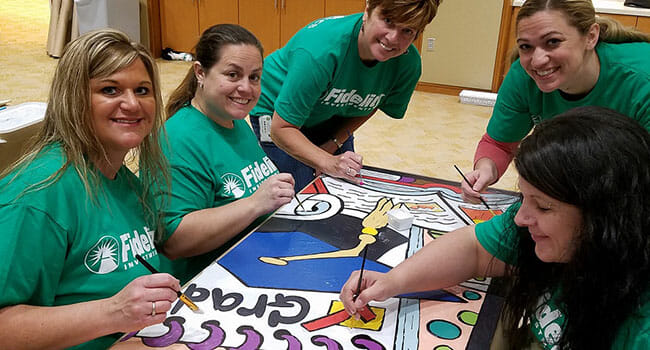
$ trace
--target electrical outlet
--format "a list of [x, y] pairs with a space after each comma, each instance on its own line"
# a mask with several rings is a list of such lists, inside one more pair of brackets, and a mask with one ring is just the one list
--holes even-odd
[[429, 38], [427, 38], [427, 51], [434, 51], [435, 41], [436, 39], [431, 37]]

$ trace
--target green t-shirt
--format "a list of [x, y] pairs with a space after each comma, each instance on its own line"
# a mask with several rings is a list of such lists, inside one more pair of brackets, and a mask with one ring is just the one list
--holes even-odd
[[355, 15], [331, 17], [316, 20], [297, 32], [285, 46], [269, 55], [264, 62], [264, 73], [261, 80], [262, 88], [261, 96], [251, 115], [272, 115], [275, 110], [286, 121], [297, 126], [312, 127], [335, 116], [350, 117], [366, 116], [378, 108], [391, 117], [399, 119], [404, 116], [410, 98], [421, 74], [421, 60], [416, 48], [411, 44], [407, 53], [369, 67], [363, 64], [359, 56], [357, 41], [362, 22], [362, 14]]
[[[0, 289], [0, 307], [22, 304], [41, 306], [58, 306], [111, 297], [135, 278], [150, 273], [134, 258], [137, 252], [155, 267], [159, 267], [159, 259], [153, 243], [154, 232], [152, 223], [147, 222], [138, 195], [142, 191], [139, 179], [124, 166], [118, 172], [115, 180], [109, 180], [100, 174], [100, 187], [95, 202], [89, 198], [77, 173], [72, 167], [68, 167], [57, 181], [42, 189], [21, 194], [26, 187], [44, 180], [61, 168], [66, 158], [60, 145], [54, 144], [46, 149], [11, 182], [15, 172], [0, 180]], [[96, 349], [109, 347], [120, 335], [116, 334], [102, 337], [75, 347], [81, 349]]]
[[[520, 207], [520, 203], [511, 205], [505, 213], [485, 222], [475, 225], [476, 237], [483, 248], [498, 259], [512, 265], [517, 265], [517, 251], [519, 240], [513, 220], [514, 216]], [[536, 309], [531, 318], [531, 331], [546, 350], [556, 349], [555, 345], [561, 338], [564, 327], [565, 317], [557, 302], [557, 291], [552, 291], [541, 296]], [[623, 350], [621, 349], [635, 350], [650, 349], [650, 289], [643, 295], [641, 308], [627, 318], [622, 325], [612, 325], [613, 327], [618, 326], [618, 332], [610, 349]], [[608, 322], [605, 318], [602, 322]]]
[[533, 80], [525, 71], [518, 60], [513, 63], [499, 91], [496, 103], [486, 131], [490, 137], [501, 142], [518, 142], [537, 124], [575, 107], [591, 105], [605, 107], [615, 110], [636, 120], [650, 132], [650, 43], [636, 43], [610, 44], [601, 42], [595, 47], [600, 63], [600, 73], [596, 85], [585, 97], [571, 102], [563, 97], [558, 90], [546, 93], [541, 92]]
[[[163, 141], [163, 151], [169, 160], [171, 168], [171, 192], [168, 198], [169, 202], [164, 210], [165, 233], [164, 240], [168, 239], [175, 231], [184, 216], [197, 210], [218, 207], [253, 194], [268, 177], [278, 173], [277, 168], [263, 151], [248, 124], [243, 120], [234, 120], [234, 127], [230, 129], [222, 127], [191, 106], [186, 106], [173, 115], [165, 124], [168, 136], [168, 145]], [[226, 247], [201, 255], [184, 259], [177, 259], [171, 262], [163, 258], [164, 269], [185, 283], [220, 255]], [[261, 222], [264, 217], [255, 221], [241, 233], [246, 233]], [[162, 205], [162, 192], [157, 195], [158, 203]]]

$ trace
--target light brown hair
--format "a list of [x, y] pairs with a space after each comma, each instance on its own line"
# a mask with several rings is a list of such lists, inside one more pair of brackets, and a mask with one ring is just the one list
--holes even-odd
[[622, 26], [618, 21], [605, 17], [597, 16], [591, 0], [527, 0], [522, 6], [517, 16], [516, 22], [518, 27], [520, 20], [531, 16], [540, 11], [549, 10], [554, 10], [559, 11], [564, 14], [567, 21], [570, 25], [577, 29], [580, 34], [586, 34], [594, 23], [598, 23], [600, 27], [599, 41], [612, 43], [633, 42], [650, 42], [650, 36], [639, 31]]
[[143, 63], [151, 80], [156, 108], [152, 131], [131, 154], [139, 156], [139, 168], [145, 193], [138, 193], [147, 215], [156, 215], [150, 204], [151, 192], [154, 186], [169, 185], [168, 164], [161, 150], [159, 141], [164, 121], [159, 79], [156, 65], [152, 56], [141, 44], [133, 42], [122, 32], [112, 29], [103, 29], [84, 34], [66, 45], [64, 52], [57, 65], [49, 92], [48, 103], [44, 118], [43, 126], [30, 145], [28, 152], [2, 173], [0, 178], [16, 170], [12, 180], [49, 145], [60, 144], [66, 156], [66, 161], [60, 169], [41, 182], [32, 185], [20, 194], [40, 190], [55, 182], [68, 167], [72, 166], [78, 174], [90, 198], [94, 200], [99, 190], [99, 173], [93, 169], [92, 159], [108, 159], [106, 151], [96, 134], [92, 121], [92, 113], [90, 83], [90, 79], [106, 77], [129, 66], [138, 59]]

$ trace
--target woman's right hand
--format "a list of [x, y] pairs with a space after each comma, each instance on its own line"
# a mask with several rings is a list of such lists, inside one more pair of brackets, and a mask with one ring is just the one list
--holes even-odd
[[292, 175], [288, 173], [281, 173], [272, 176], [265, 180], [251, 197], [253, 198], [262, 215], [273, 211], [285, 204], [291, 201], [295, 194], [294, 188], [295, 182]]
[[139, 330], [151, 325], [160, 323], [167, 317], [166, 313], [171, 309], [172, 305], [177, 299], [177, 291], [180, 291], [180, 287], [179, 280], [168, 274], [164, 273], [147, 275], [136, 278], [128, 284], [119, 292], [112, 297], [105, 300], [105, 309], [101, 311], [110, 317], [115, 329], [119, 332], [126, 333]]
[[460, 182], [462, 191], [461, 195], [464, 201], [467, 202], [476, 204], [481, 203], [480, 196], [480, 192], [484, 191], [488, 186], [498, 180], [498, 175], [496, 165], [491, 159], [483, 158], [476, 163], [475, 170], [465, 174], [469, 184], [465, 181]]
[[359, 277], [360, 271], [358, 270], [352, 273], [347, 281], [342, 288], [340, 294], [340, 299], [349, 315], [354, 316], [358, 318], [358, 311], [363, 309], [370, 301], [383, 301], [395, 295], [393, 291], [395, 287], [392, 285], [392, 281], [387, 277], [387, 274], [368, 270], [364, 271], [360, 291], [356, 290], [359, 288]]

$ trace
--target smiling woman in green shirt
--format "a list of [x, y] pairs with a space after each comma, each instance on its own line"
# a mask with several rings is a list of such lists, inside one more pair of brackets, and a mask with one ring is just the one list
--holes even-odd
[[360, 295], [354, 299], [360, 272], [354, 272], [341, 290], [341, 298], [347, 311], [353, 315], [372, 300], [381, 301], [396, 295], [449, 287], [476, 276], [504, 276], [509, 286], [506, 293], [503, 323], [510, 349], [523, 349], [532, 344], [547, 349], [622, 349], [637, 350], [650, 348], [650, 213], [650, 134], [631, 118], [601, 107], [579, 107], [541, 123], [520, 145], [515, 157], [515, 165], [520, 175], [521, 202], [512, 206], [503, 214], [485, 222], [450, 232], [432, 242], [386, 274], [364, 271]]
[[[0, 348], [5, 349], [106, 349], [122, 334], [163, 322], [180, 288], [179, 281], [168, 274], [152, 274], [136, 260], [137, 253], [153, 266], [159, 267], [159, 257], [153, 243], [158, 214], [149, 191], [166, 178], [166, 162], [159, 147], [159, 130], [163, 123], [161, 98], [155, 61], [142, 45], [132, 42], [123, 33], [113, 30], [102, 30], [85, 34], [69, 44], [58, 63], [52, 83], [43, 126], [29, 152], [0, 179]], [[125, 157], [130, 150], [138, 151], [140, 172], [150, 175], [143, 182], [125, 166]]]
[[507, 169], [518, 143], [533, 127], [541, 122], [572, 108], [591, 105], [613, 109], [635, 120], [650, 131], [650, 49], [650, 35], [625, 28], [613, 19], [597, 16], [591, 0], [527, 0], [521, 8], [517, 16], [517, 45], [519, 58], [513, 63], [499, 90], [497, 100], [485, 134], [479, 142], [474, 159], [474, 170], [466, 174], [471, 187], [464, 182], [462, 186], [464, 200], [479, 204], [479, 193], [499, 179]]

